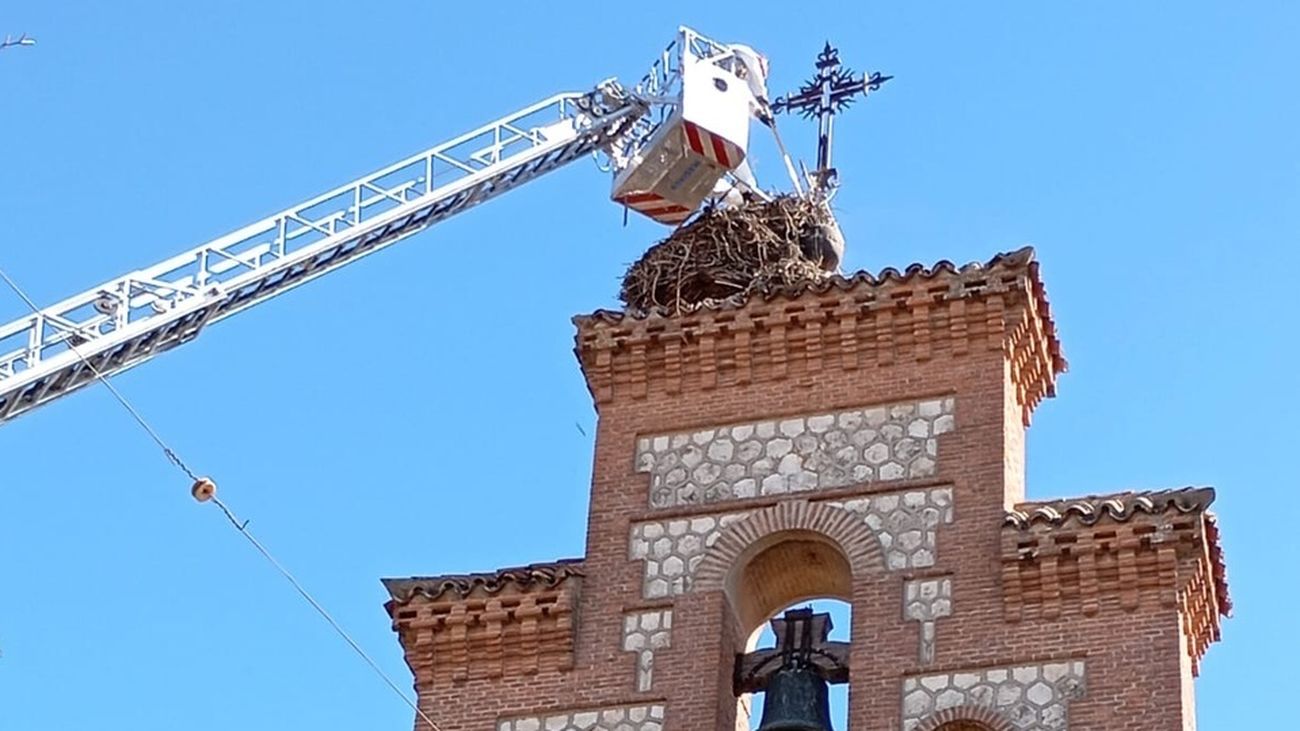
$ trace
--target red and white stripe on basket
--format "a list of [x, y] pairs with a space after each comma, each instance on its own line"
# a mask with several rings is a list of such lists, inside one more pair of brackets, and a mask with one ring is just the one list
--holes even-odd
[[683, 128], [689, 148], [697, 154], [711, 161], [727, 170], [733, 170], [741, 164], [745, 156], [744, 150], [737, 145], [718, 135], [713, 134], [706, 129], [690, 121], [683, 121]]
[[682, 206], [653, 193], [634, 193], [615, 199], [620, 203], [661, 223], [675, 225], [682, 222], [692, 213], [692, 209]]

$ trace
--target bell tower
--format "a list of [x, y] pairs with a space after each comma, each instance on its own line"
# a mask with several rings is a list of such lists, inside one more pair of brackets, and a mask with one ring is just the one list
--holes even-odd
[[[576, 353], [599, 413], [585, 557], [484, 573], [385, 580], [390, 615], [415, 679], [420, 707], [445, 731], [713, 731], [750, 726], [741, 695], [818, 680], [849, 684], [849, 728], [856, 730], [1124, 729], [1187, 731], [1194, 728], [1192, 679], [1229, 606], [1209, 489], [1127, 492], [1054, 501], [1026, 501], [1023, 437], [1036, 405], [1052, 394], [1065, 364], [1033, 251], [1026, 249], [960, 268], [949, 263], [833, 278], [819, 285], [772, 292], [675, 313], [602, 311], [576, 318]], [[787, 606], [822, 596], [846, 601], [853, 608], [849, 643], [829, 643], [817, 615], [795, 613], [777, 617], [777, 647], [755, 652], [751, 639]]]

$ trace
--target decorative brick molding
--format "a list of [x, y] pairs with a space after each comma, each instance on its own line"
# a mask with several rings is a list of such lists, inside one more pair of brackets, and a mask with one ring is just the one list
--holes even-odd
[[1019, 731], [1006, 717], [987, 707], [967, 706], [958, 706], [953, 708], [949, 708], [932, 715], [916, 726], [916, 731]]
[[583, 575], [580, 561], [563, 561], [484, 573], [383, 580], [392, 598], [386, 605], [418, 687], [428, 687], [436, 683], [529, 674], [545, 669], [567, 670], [573, 666], [574, 612]]
[[1006, 514], [1002, 531], [1003, 608], [1009, 621], [1030, 617], [1057, 618], [1067, 611], [1078, 611], [1087, 617], [1099, 613], [1103, 597], [1114, 596], [1125, 611], [1135, 611], [1147, 603], [1180, 608], [1194, 669], [1210, 643], [1219, 639], [1221, 617], [1230, 615], [1231, 608], [1217, 526], [1208, 508], [1215, 496], [1211, 488], [1189, 488], [1174, 490], [1120, 493], [1061, 501], [1023, 503]]
[[[1231, 615], [1231, 605], [1225, 606], [1221, 597], [1226, 597], [1226, 579], [1210, 565], [1211, 561], [1198, 561], [1191, 570], [1184, 570], [1180, 573], [1186, 578], [1178, 595], [1178, 605], [1182, 610], [1181, 620], [1183, 633], [1187, 639], [1187, 650], [1193, 676], [1199, 676], [1200, 663], [1210, 644], [1220, 640], [1222, 619]], [[1206, 534], [1217, 534], [1217, 526], [1212, 516], [1205, 516], [1203, 527]], [[1211, 541], [1217, 544], [1217, 537]]]
[[498, 721], [496, 731], [662, 731], [665, 708], [660, 704], [638, 705], [568, 711], [544, 716], [519, 717]]
[[707, 389], [815, 375], [823, 369], [854, 369], [930, 360], [940, 355], [960, 356], [980, 349], [1007, 353], [1011, 379], [1026, 425], [1034, 407], [1044, 398], [1055, 394], [1055, 376], [1067, 369], [1032, 249], [999, 255], [984, 264], [912, 266], [903, 272], [888, 268], [877, 275], [861, 272], [848, 277], [833, 277], [819, 285], [729, 301], [683, 314], [600, 312], [576, 318], [576, 351], [597, 407], [616, 398], [640, 399], [652, 391], [672, 396], [690, 389]]
[[690, 432], [639, 438], [635, 460], [636, 471], [650, 473], [649, 506], [663, 508], [835, 488], [854, 484], [927, 477], [935, 475], [939, 444], [937, 436], [954, 430], [954, 399], [949, 397], [852, 409], [836, 412], [702, 429]]
[[654, 658], [656, 651], [670, 646], [673, 611], [669, 609], [662, 609], [625, 614], [622, 650], [636, 654], [636, 687], [639, 692], [647, 692], [652, 688]]
[[742, 520], [731, 523], [709, 547], [695, 575], [694, 588], [701, 591], [722, 589], [728, 575], [741, 557], [762, 544], [768, 537], [787, 532], [812, 533], [833, 541], [843, 554], [853, 571], [858, 572], [881, 566], [879, 543], [863, 523], [852, 514], [827, 503], [813, 503], [800, 500], [783, 502], [748, 515]]
[[[949, 486], [880, 494], [840, 501], [790, 500], [759, 511], [741, 511], [634, 523], [631, 530], [629, 558], [644, 561], [643, 598], [659, 598], [685, 593], [702, 580], [708, 588], [716, 588], [756, 530], [764, 535], [779, 530], [837, 531], [825, 535], [839, 542], [855, 571], [877, 565], [892, 571], [925, 568], [935, 565], [938, 525], [952, 522], [952, 490]], [[728, 527], [760, 514], [769, 516], [741, 530], [725, 546], [712, 550]], [[816, 522], [817, 528], [803, 526], [802, 521]]]
[[936, 624], [938, 619], [952, 615], [951, 589], [953, 580], [949, 577], [909, 581], [905, 583], [903, 610], [904, 619], [920, 622], [919, 661], [923, 664], [929, 664], [934, 661], [936, 638]]
[[[943, 723], [962, 718], [989, 723], [999, 717], [1018, 731], [1060, 731], [1067, 728], [1067, 710], [1070, 701], [1082, 697], [1085, 691], [1083, 661], [1076, 661], [982, 669], [909, 678], [903, 682], [902, 731], [921, 731], [940, 727]], [[981, 718], [971, 717], [972, 709], [986, 709]]]

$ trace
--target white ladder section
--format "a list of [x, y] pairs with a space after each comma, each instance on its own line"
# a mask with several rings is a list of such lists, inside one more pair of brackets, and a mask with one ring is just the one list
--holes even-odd
[[609, 80], [590, 92], [559, 94], [388, 167], [167, 260], [95, 287], [0, 328], [0, 424], [94, 381], [96, 372], [113, 376], [196, 337], [205, 326], [307, 282], [593, 152], [610, 148], [649, 112], [649, 105]]

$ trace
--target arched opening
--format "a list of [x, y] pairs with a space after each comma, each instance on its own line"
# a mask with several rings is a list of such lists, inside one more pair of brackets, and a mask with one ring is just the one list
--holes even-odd
[[726, 589], [729, 600], [745, 636], [749, 636], [784, 609], [815, 598], [830, 598], [847, 601], [851, 598], [852, 570], [847, 558], [839, 547], [825, 536], [811, 531], [791, 530], [771, 534], [750, 547], [737, 561], [728, 577]]
[[991, 707], [983, 706], [958, 706], [945, 709], [921, 721], [916, 731], [1015, 731], [1015, 727], [1003, 716]]
[[[848, 642], [851, 635], [852, 566], [839, 544], [824, 534], [809, 530], [795, 529], [772, 532], [746, 548], [732, 565], [726, 579], [725, 590], [743, 641], [737, 652], [748, 653], [776, 646], [777, 642], [768, 621], [781, 616], [788, 610], [809, 607], [816, 613], [828, 613], [831, 619], [830, 641]], [[757, 729], [761, 723], [764, 705], [764, 692], [742, 693], [738, 699], [737, 728], [743, 731]], [[830, 720], [835, 731], [845, 731], [847, 726], [849, 685], [835, 684], [830, 686]]]

